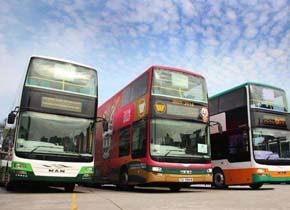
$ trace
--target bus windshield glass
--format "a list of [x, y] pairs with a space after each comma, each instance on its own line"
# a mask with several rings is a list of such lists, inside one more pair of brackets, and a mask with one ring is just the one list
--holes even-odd
[[28, 159], [30, 154], [55, 155], [62, 156], [77, 157], [80, 159], [92, 160], [93, 136], [92, 131], [94, 125], [92, 120], [81, 119], [70, 117], [30, 112], [26, 112], [21, 115], [20, 120], [18, 135], [16, 142], [16, 153], [26, 154]]
[[97, 74], [95, 70], [88, 68], [72, 64], [59, 61], [52, 60], [40, 58], [33, 58], [29, 66], [26, 82], [26, 86], [35, 86], [48, 89], [58, 90], [64, 92], [74, 93], [84, 95], [96, 97], [97, 95]]
[[255, 159], [258, 160], [284, 160], [286, 159], [290, 161], [290, 131], [278, 130], [263, 128], [257, 128], [253, 130], [253, 144]]
[[163, 157], [190, 158], [209, 158], [210, 156], [209, 146], [208, 127], [206, 124], [193, 122], [188, 122], [171, 120], [159, 119], [152, 119], [151, 122], [151, 142], [150, 146], [151, 156]]
[[184, 73], [160, 69], [154, 69], [153, 78], [152, 91], [152, 95], [164, 96], [167, 97], [186, 100], [195, 101], [200, 102], [207, 103], [207, 92], [205, 80], [203, 78], [188, 74]]
[[287, 112], [288, 110], [286, 95], [284, 91], [277, 89], [261, 86], [255, 85], [251, 85], [251, 107], [254, 108], [270, 109], [271, 110], [283, 112]]

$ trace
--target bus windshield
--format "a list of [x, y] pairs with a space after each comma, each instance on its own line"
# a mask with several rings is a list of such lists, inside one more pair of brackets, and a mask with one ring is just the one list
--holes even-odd
[[151, 156], [165, 157], [169, 157], [198, 158], [209, 158], [210, 156], [209, 146], [208, 127], [206, 124], [199, 123], [193, 122], [188, 122], [172, 120], [158, 119], [152, 119], [151, 122], [151, 144], [150, 146]]
[[207, 92], [205, 80], [203, 78], [183, 73], [160, 69], [154, 69], [153, 78], [152, 91], [152, 95], [156, 95], [186, 100], [202, 102], [207, 104]]
[[40, 153], [43, 155], [57, 154], [59, 156], [68, 156], [72, 157], [74, 156], [92, 161], [92, 157], [93, 140], [92, 135], [93, 121], [91, 120], [81, 119], [63, 116], [30, 112], [26, 112], [22, 114], [21, 113], [18, 135], [16, 142], [16, 153], [24, 154], [27, 159], [29, 155]]
[[97, 74], [95, 70], [80, 66], [72, 64], [59, 61], [52, 60], [40, 58], [33, 58], [30, 64], [26, 81], [26, 86], [34, 86], [43, 88], [56, 90], [90, 96], [97, 97]]
[[257, 108], [270, 109], [276, 111], [287, 112], [288, 110], [286, 95], [284, 91], [277, 89], [266, 87], [255, 85], [251, 85], [251, 107], [253, 108]]
[[263, 128], [255, 128], [253, 131], [253, 141], [254, 155], [256, 160], [284, 160], [286, 159], [290, 161], [290, 131], [278, 130]]

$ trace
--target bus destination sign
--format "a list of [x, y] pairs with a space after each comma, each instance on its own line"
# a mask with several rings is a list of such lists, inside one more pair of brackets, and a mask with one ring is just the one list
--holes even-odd
[[276, 126], [283, 127], [287, 127], [286, 121], [285, 119], [277, 118], [266, 118], [262, 119], [259, 119], [259, 124], [262, 125]]
[[63, 99], [49, 97], [43, 96], [41, 100], [41, 107], [46, 108], [62, 110], [75, 112], [80, 113], [82, 112], [82, 103], [80, 102]]
[[279, 116], [280, 117], [272, 116], [265, 115], [261, 117], [260, 117], [258, 122], [260, 126], [261, 125], [270, 126], [283, 127], [287, 127], [287, 123], [285, 117]]

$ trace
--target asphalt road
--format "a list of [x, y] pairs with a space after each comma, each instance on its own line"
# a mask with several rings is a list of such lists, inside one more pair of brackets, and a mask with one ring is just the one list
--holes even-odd
[[159, 188], [138, 188], [131, 192], [124, 192], [116, 191], [113, 186], [107, 186], [100, 188], [77, 187], [74, 193], [65, 193], [62, 188], [39, 188], [37, 187], [32, 189], [24, 185], [15, 192], [7, 192], [2, 186], [0, 189], [0, 210], [61, 210], [65, 209], [70, 210], [91, 210], [95, 209], [100, 210], [207, 210], [212, 209], [219, 210], [223, 209], [230, 210], [239, 210], [243, 209], [252, 210], [274, 210], [281, 209], [290, 210], [290, 184], [287, 185], [266, 185], [258, 190], [252, 190], [247, 186], [232, 187], [226, 190], [219, 190], [213, 189], [208, 186], [198, 186], [186, 189], [182, 189], [180, 192], [171, 192], [167, 189]]

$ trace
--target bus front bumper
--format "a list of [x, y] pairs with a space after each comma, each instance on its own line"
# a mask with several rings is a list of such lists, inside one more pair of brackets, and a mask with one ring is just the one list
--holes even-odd
[[[212, 170], [210, 169], [169, 169], [157, 167], [147, 167], [147, 168], [140, 169], [142, 168], [137, 169], [133, 169], [129, 170], [129, 179], [131, 183], [137, 185], [142, 184], [167, 183], [178, 183], [186, 185], [195, 184], [207, 184], [212, 183]], [[161, 171], [158, 171], [159, 168]]]

